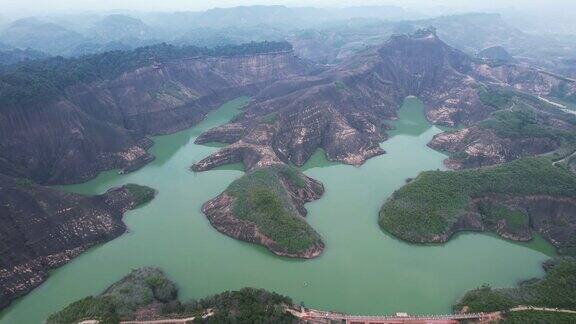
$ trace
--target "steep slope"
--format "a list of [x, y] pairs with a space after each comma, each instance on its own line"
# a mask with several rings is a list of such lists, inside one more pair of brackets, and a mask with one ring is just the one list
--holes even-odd
[[261, 158], [243, 159], [248, 169], [257, 164], [260, 159], [277, 160], [301, 165], [319, 148], [324, 148], [329, 159], [359, 166], [368, 158], [384, 153], [377, 143], [385, 139], [386, 120], [394, 119], [399, 105], [407, 95], [416, 95], [425, 102], [426, 116], [432, 123], [453, 126], [458, 124], [471, 125], [487, 118], [497, 108], [481, 99], [484, 85], [514, 87], [539, 94], [548, 92], [561, 81], [551, 76], [544, 77], [532, 70], [525, 72], [514, 66], [494, 68], [486, 64], [478, 63], [463, 53], [448, 46], [439, 39], [433, 30], [420, 30], [412, 35], [396, 35], [380, 47], [368, 50], [327, 71], [317, 74], [277, 82], [260, 92], [246, 108], [244, 113], [229, 124], [210, 130], [198, 138], [197, 142], [219, 141], [232, 144], [195, 165], [195, 170], [205, 170], [226, 162], [230, 156], [246, 156], [247, 152], [259, 152]]
[[[297, 59], [286, 44], [263, 43], [234, 47], [227, 47], [211, 51], [204, 49], [180, 49], [165, 45], [127, 52], [114, 52], [76, 59], [56, 59], [29, 67], [46, 79], [34, 85], [35, 80], [19, 79], [31, 75], [26, 66], [2, 76], [5, 87], [0, 91], [2, 99], [0, 105], [0, 172], [14, 176], [31, 178], [40, 183], [69, 183], [87, 180], [101, 171], [113, 168], [135, 169], [153, 158], [145, 152], [152, 142], [144, 136], [169, 133], [184, 129], [202, 120], [207, 112], [225, 101], [241, 95], [253, 94], [274, 81], [308, 71], [308, 66]], [[56, 77], [43, 72], [52, 69]]]
[[87, 249], [97, 244], [108, 241], [119, 236], [127, 230], [121, 219], [124, 212], [150, 200], [154, 197], [154, 191], [149, 188], [132, 184], [110, 190], [103, 195], [89, 196], [67, 193], [51, 188], [35, 185], [27, 180], [8, 177], [0, 174], [0, 308], [5, 306], [13, 299], [26, 293], [40, 284], [47, 278], [49, 270], [61, 266]]
[[523, 157], [548, 153], [563, 147], [569, 148], [576, 143], [576, 116], [557, 107], [543, 100], [515, 91], [491, 89], [481, 92], [481, 99], [498, 109], [488, 118], [473, 126], [436, 135], [428, 145], [432, 148], [450, 153], [450, 158], [445, 161], [445, 165], [453, 169], [459, 169], [484, 166], [508, 162]]

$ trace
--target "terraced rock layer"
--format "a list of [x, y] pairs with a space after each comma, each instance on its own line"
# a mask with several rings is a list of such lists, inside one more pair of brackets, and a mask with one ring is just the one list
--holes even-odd
[[66, 88], [65, 94], [53, 101], [29, 103], [24, 108], [9, 105], [0, 107], [0, 173], [12, 176], [30, 178], [40, 183], [48, 184], [81, 182], [96, 176], [100, 171], [117, 168], [129, 171], [136, 169], [154, 158], [145, 151], [153, 143], [145, 136], [171, 133], [190, 127], [204, 118], [207, 112], [227, 101], [242, 95], [256, 94], [259, 90], [277, 80], [291, 77], [309, 71], [309, 66], [297, 59], [291, 51], [239, 56], [213, 57], [192, 57], [153, 63], [125, 73], [114, 79], [74, 85]]
[[[197, 143], [216, 141], [231, 144], [196, 164], [193, 169], [201, 171], [232, 162], [244, 162], [247, 170], [280, 161], [302, 166], [319, 147], [326, 151], [327, 159], [353, 165], [362, 165], [368, 158], [384, 153], [378, 143], [386, 139], [387, 121], [395, 118], [400, 104], [407, 95], [416, 95], [424, 101], [426, 118], [434, 124], [453, 126], [458, 125], [473, 125], [490, 117], [493, 112], [502, 109], [483, 99], [485, 88], [512, 88], [535, 95], [546, 95], [564, 81], [560, 78], [528, 67], [509, 64], [494, 66], [476, 60], [442, 42], [432, 30], [421, 30], [411, 35], [397, 35], [381, 46], [367, 50], [324, 72], [295, 77], [278, 81], [258, 93], [242, 114], [228, 124], [209, 130], [197, 139]], [[555, 146], [547, 142], [545, 148], [538, 148], [539, 143], [527, 143], [526, 151], [532, 153]], [[576, 91], [576, 86], [570, 85], [570, 91]]]
[[0, 174], [0, 308], [5, 307], [11, 300], [28, 292], [40, 284], [47, 278], [49, 270], [61, 266], [94, 245], [108, 241], [121, 235], [126, 231], [126, 225], [121, 221], [124, 212], [150, 200], [154, 197], [154, 191], [149, 188], [132, 184], [110, 190], [104, 194], [96, 196], [87, 196], [63, 192], [59, 190], [33, 184], [27, 180], [8, 177]]

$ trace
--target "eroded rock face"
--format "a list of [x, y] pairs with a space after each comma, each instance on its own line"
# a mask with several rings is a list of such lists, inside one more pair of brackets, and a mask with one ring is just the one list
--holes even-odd
[[90, 247], [117, 237], [126, 231], [126, 227], [122, 220], [123, 213], [136, 206], [137, 201], [127, 186], [111, 190], [102, 195], [88, 196], [63, 192], [59, 190], [32, 184], [25, 180], [0, 175], [0, 308], [7, 305], [11, 300], [28, 292], [40, 284], [47, 278], [49, 270], [63, 265]]
[[[460, 125], [471, 126], [487, 118], [498, 108], [483, 102], [480, 97], [485, 87], [502, 87], [537, 95], [547, 95], [564, 80], [558, 77], [530, 67], [511, 64], [495, 66], [479, 62], [442, 42], [432, 30], [421, 30], [412, 35], [396, 35], [380, 47], [367, 50], [326, 71], [279, 81], [262, 90], [246, 108], [244, 113], [229, 124], [208, 131], [199, 138], [198, 142], [214, 141], [232, 144], [197, 164], [195, 170], [205, 170], [224, 163], [223, 156], [243, 156], [248, 149], [246, 143], [253, 144], [251, 138], [262, 135], [264, 123], [274, 125], [265, 129], [267, 140], [250, 151], [268, 153], [252, 155], [255, 160], [281, 161], [301, 165], [319, 148], [325, 149], [328, 159], [358, 166], [369, 158], [384, 153], [378, 143], [385, 139], [386, 121], [394, 118], [403, 99], [408, 95], [416, 95], [424, 101], [426, 117], [432, 123], [451, 126]], [[493, 136], [467, 149], [475, 156], [483, 156], [488, 163], [504, 162], [525, 154], [535, 154], [555, 148], [557, 143], [537, 140], [520, 143], [500, 140], [496, 143], [489, 143]], [[462, 135], [438, 138], [438, 142], [446, 142]], [[469, 162], [469, 166], [484, 165], [482, 161]], [[258, 162], [251, 161], [246, 166], [248, 170]], [[447, 144], [433, 143], [432, 147], [448, 146]], [[237, 158], [230, 161], [239, 162], [246, 158]], [[576, 86], [569, 85], [570, 91], [576, 90]], [[513, 152], [508, 152], [509, 147], [514, 147]], [[475, 139], [467, 139], [470, 144]]]
[[[212, 226], [225, 235], [241, 240], [262, 245], [276, 255], [307, 259], [319, 256], [324, 248], [324, 244], [317, 233], [307, 224], [303, 218], [307, 213], [304, 204], [311, 201], [319, 199], [324, 192], [324, 188], [321, 183], [304, 175], [298, 171], [294, 171], [293, 176], [288, 176], [285, 172], [290, 168], [277, 163], [270, 166], [258, 169], [245, 175], [234, 183], [223, 193], [205, 203], [202, 208], [203, 213], [207, 216]], [[287, 241], [275, 241], [273, 232], [268, 230], [261, 220], [251, 220], [240, 214], [239, 200], [243, 200], [240, 204], [246, 204], [252, 208], [249, 212], [260, 214], [276, 224], [271, 227], [282, 227], [283, 221], [276, 218], [279, 213], [300, 223], [302, 225], [295, 228], [290, 226], [280, 229], [291, 239]], [[250, 195], [259, 190], [265, 190], [273, 194], [283, 205], [282, 210], [271, 213], [265, 210], [275, 204], [267, 200], [255, 205], [247, 201], [245, 195]], [[299, 240], [306, 240], [310, 243], [302, 248], [294, 249], [287, 245]], [[230, 188], [238, 185], [239, 181], [258, 184], [253, 187], [243, 184], [240, 192]], [[262, 181], [263, 176], [276, 178]], [[256, 210], [262, 206], [263, 210]], [[294, 176], [300, 179], [295, 181]]]
[[292, 52], [283, 52], [233, 57], [212, 57], [181, 59], [148, 66], [124, 74], [113, 80], [88, 84], [78, 84], [67, 89], [66, 94], [55, 102], [40, 103], [20, 109], [0, 106], [0, 172], [13, 176], [31, 178], [38, 182], [47, 184], [80, 182], [95, 177], [99, 171], [115, 168], [131, 171], [149, 162], [152, 158], [146, 151], [152, 142], [144, 136], [170, 133], [187, 128], [202, 120], [207, 112], [227, 101], [240, 96], [254, 94], [272, 82], [308, 71], [309, 66], [298, 60]]
[[[464, 231], [481, 231], [492, 232], [506, 239], [517, 241], [528, 241], [532, 239], [534, 233], [538, 233], [555, 247], [560, 254], [572, 255], [576, 254], [576, 242], [574, 238], [576, 234], [576, 199], [572, 198], [543, 195], [514, 196], [510, 195], [496, 195], [492, 194], [472, 199], [466, 211], [460, 214], [456, 220], [445, 233], [433, 237], [423, 238], [417, 238], [411, 241], [418, 243], [443, 243], [449, 241], [454, 234]], [[486, 204], [504, 206], [510, 210], [520, 212], [526, 216], [525, 222], [521, 224], [511, 224], [509, 220], [500, 219], [494, 224], [485, 221], [479, 210], [479, 205]]]
[[[575, 255], [576, 251], [576, 197], [559, 197], [544, 195], [512, 196], [506, 195], [488, 195], [472, 199], [467, 213], [462, 214], [459, 219], [452, 227], [450, 233], [438, 240], [443, 242], [448, 240], [453, 233], [466, 230], [491, 231], [507, 239], [518, 241], [527, 241], [532, 239], [534, 232], [538, 233], [558, 249], [561, 254]], [[498, 221], [496, 225], [489, 225], [482, 221], [478, 211], [478, 206], [484, 203], [505, 206], [512, 210], [519, 211], [529, 217], [523, 225], [513, 225], [503, 219]]]
[[548, 138], [507, 138], [499, 136], [491, 129], [484, 129], [477, 126], [475, 126], [452, 132], [447, 132], [436, 135], [428, 144], [431, 148], [438, 150], [458, 154], [445, 160], [444, 163], [448, 168], [455, 169], [472, 168], [504, 163], [526, 156], [531, 156], [546, 153], [558, 148], [561, 143], [556, 140]]

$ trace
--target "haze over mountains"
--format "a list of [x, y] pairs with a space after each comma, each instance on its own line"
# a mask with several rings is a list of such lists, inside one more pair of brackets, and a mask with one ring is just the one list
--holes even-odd
[[[201, 172], [232, 163], [242, 163], [246, 173], [217, 196], [206, 202], [202, 210], [217, 230], [233, 238], [262, 245], [277, 255], [301, 258], [319, 257], [326, 246], [321, 237], [305, 220], [305, 203], [323, 198], [324, 186], [298, 169], [319, 151], [331, 162], [360, 166], [370, 159], [386, 153], [382, 146], [406, 96], [417, 96], [423, 102], [425, 119], [431, 124], [451, 128], [434, 136], [427, 146], [447, 154], [446, 167], [462, 171], [437, 171], [434, 176], [447, 178], [448, 193], [454, 176], [465, 184], [476, 169], [513, 172], [524, 167], [513, 192], [491, 187], [494, 182], [471, 187], [451, 213], [438, 212], [439, 226], [426, 219], [431, 202], [418, 200], [431, 188], [420, 176], [403, 188], [408, 199], [381, 211], [381, 226], [402, 239], [422, 243], [447, 241], [456, 230], [493, 231], [512, 240], [531, 238], [532, 231], [539, 232], [564, 254], [574, 255], [576, 224], [574, 190], [576, 163], [576, 38], [568, 29], [562, 34], [535, 33], [536, 27], [524, 29], [506, 13], [480, 12], [433, 16], [393, 6], [330, 8], [271, 6], [246, 6], [203, 11], [90, 13], [38, 16], [0, 22], [0, 223], [6, 232], [1, 239], [0, 308], [39, 285], [47, 276], [49, 270], [63, 264], [91, 246], [123, 234], [122, 213], [154, 197], [153, 189], [132, 185], [94, 196], [73, 195], [47, 186], [85, 182], [104, 171], [116, 169], [122, 174], [136, 171], [153, 160], [151, 136], [170, 134], [195, 126], [212, 111], [228, 101], [245, 95], [252, 98], [233, 119], [198, 135], [196, 144], [220, 143], [219, 149], [197, 161], [189, 161], [190, 172]], [[514, 231], [513, 220], [501, 215], [511, 208], [525, 212], [539, 223], [523, 222], [519, 231]], [[560, 173], [562, 182], [545, 187], [525, 174], [545, 176]], [[422, 218], [411, 222], [413, 204], [420, 206]], [[546, 210], [535, 210], [533, 201], [547, 201]], [[557, 210], [553, 218], [547, 209]]]
[[391, 34], [412, 32], [418, 29], [433, 26], [447, 43], [470, 54], [474, 54], [490, 46], [503, 46], [513, 55], [525, 61], [562, 72], [572, 73], [569, 60], [576, 56], [576, 36], [545, 33], [527, 33], [518, 29], [509, 15], [470, 13], [428, 18], [423, 14], [406, 10], [399, 7], [385, 6], [337, 8], [290, 7], [280, 6], [247, 6], [231, 8], [217, 8], [202, 12], [133, 12], [127, 11], [110, 14], [94, 13], [55, 15], [22, 18], [0, 25], [0, 43], [5, 48], [29, 49], [51, 55], [75, 56], [114, 50], [127, 50], [142, 46], [165, 42], [177, 45], [214, 46], [245, 43], [252, 41], [275, 41], [288, 40], [294, 45], [297, 55], [318, 62], [331, 64], [339, 61], [367, 47], [382, 44]]

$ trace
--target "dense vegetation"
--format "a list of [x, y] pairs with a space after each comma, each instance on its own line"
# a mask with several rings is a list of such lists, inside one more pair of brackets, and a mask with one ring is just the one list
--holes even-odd
[[554, 324], [571, 324], [576, 323], [576, 314], [565, 313], [547, 312], [542, 311], [528, 310], [530, 311], [512, 312], [506, 313], [502, 322], [504, 324], [515, 324], [538, 323], [543, 324], [547, 323]]
[[538, 122], [536, 114], [532, 111], [528, 110], [516, 110], [512, 111], [500, 111], [496, 112], [488, 119], [480, 123], [480, 127], [493, 129], [499, 136], [507, 138], [540, 138], [545, 137], [553, 139], [560, 139], [564, 136], [569, 136], [569, 134], [554, 128], [542, 126]]
[[291, 323], [295, 322], [295, 318], [290, 314], [285, 311], [286, 306], [292, 306], [293, 302], [290, 298], [271, 292], [262, 289], [248, 288], [244, 288], [238, 291], [228, 291], [196, 301], [192, 300], [185, 303], [175, 302], [165, 305], [162, 310], [165, 316], [170, 317], [175, 315], [178, 316], [194, 316], [205, 313], [206, 310], [211, 309], [215, 312], [213, 315], [203, 320], [195, 320], [195, 322], [212, 323], [244, 323], [248, 324], [253, 323]]
[[[285, 311], [286, 306], [294, 306], [290, 298], [260, 289], [244, 288], [239, 291], [228, 291], [196, 301], [192, 300], [182, 303], [176, 299], [177, 289], [172, 281], [167, 279], [161, 270], [154, 268], [141, 268], [133, 271], [128, 275], [108, 288], [99, 296], [90, 296], [72, 303], [62, 310], [48, 317], [47, 323], [63, 324], [74, 323], [87, 319], [98, 320], [103, 324], [110, 324], [117, 323], [121, 320], [134, 318], [135, 311], [143, 306], [151, 309], [149, 315], [166, 318], [197, 317], [194, 322], [217, 323], [294, 323], [294, 317]], [[210, 309], [214, 315], [202, 320], [201, 315], [206, 314]], [[154, 302], [159, 307], [150, 307]]]
[[513, 96], [511, 92], [506, 90], [489, 88], [481, 87], [478, 92], [479, 98], [481, 102], [496, 109], [503, 109], [508, 108], [512, 104], [512, 100]]
[[[566, 309], [576, 309], [576, 259], [569, 257], [549, 260], [543, 265], [547, 275], [542, 279], [529, 280], [514, 288], [504, 288], [494, 289], [486, 285], [477, 289], [467, 292], [463, 298], [455, 305], [455, 309], [460, 310], [466, 305], [470, 312], [487, 312], [505, 310], [519, 305]], [[527, 316], [535, 316], [538, 314], [519, 314], [516, 316], [512, 316], [511, 319]]]
[[113, 51], [74, 58], [57, 57], [17, 64], [0, 74], [0, 107], [13, 105], [17, 106], [29, 104], [41, 99], [45, 101], [54, 99], [63, 94], [65, 88], [78, 83], [86, 83], [114, 78], [125, 72], [157, 62], [186, 57], [207, 56], [231, 56], [244, 55], [291, 50], [291, 45], [286, 42], [265, 42], [257, 43], [253, 42], [248, 44], [238, 45], [228, 45], [212, 48], [190, 46], [180, 47], [166, 44], [162, 44], [138, 48], [131, 51]]
[[155, 192], [152, 188], [145, 186], [134, 184], [126, 184], [125, 187], [129, 192], [135, 202], [135, 206], [139, 206], [152, 200], [155, 196]]
[[478, 169], [458, 171], [435, 171], [423, 172], [414, 180], [394, 193], [390, 199], [385, 203], [380, 212], [379, 223], [382, 228], [403, 239], [414, 242], [429, 242], [439, 235], [450, 235], [450, 227], [465, 209], [473, 196], [480, 196], [491, 193], [496, 194], [526, 195], [535, 194], [546, 194], [554, 196], [576, 196], [576, 177], [564, 168], [556, 167], [546, 158], [524, 158], [513, 162], [497, 166]]
[[53, 323], [63, 324], [76, 322], [87, 319], [96, 319], [101, 321], [101, 323], [117, 323], [120, 318], [132, 318], [134, 311], [141, 307], [148, 305], [154, 301], [164, 303], [175, 300], [177, 294], [177, 290], [173, 282], [167, 279], [164, 273], [160, 270], [156, 268], [141, 268], [135, 270], [107, 289], [99, 296], [90, 296], [75, 302], [69, 305], [61, 311], [50, 316], [47, 321], [48, 324]]
[[272, 239], [289, 253], [300, 253], [321, 242], [320, 237], [304, 219], [299, 214], [286, 187], [282, 183], [281, 178], [292, 186], [300, 188], [305, 186], [305, 175], [295, 168], [284, 165], [276, 165], [265, 168], [258, 169], [245, 175], [231, 184], [225, 192], [236, 198], [233, 208], [234, 213], [236, 217], [255, 223], [264, 235]]

